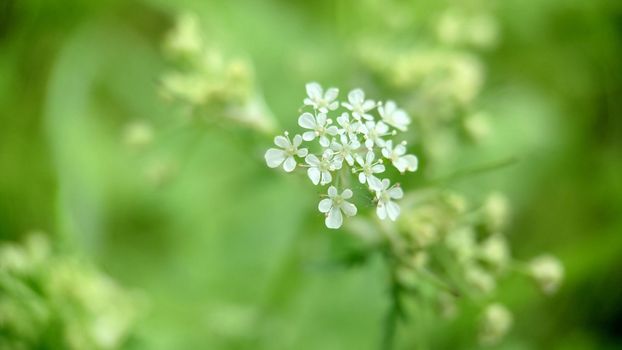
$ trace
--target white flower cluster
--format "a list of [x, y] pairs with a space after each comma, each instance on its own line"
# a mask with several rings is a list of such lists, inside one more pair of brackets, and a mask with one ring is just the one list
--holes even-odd
[[[313, 82], [306, 85], [307, 98], [304, 99], [304, 105], [310, 109], [299, 116], [298, 123], [305, 131], [290, 138], [288, 132], [275, 137], [274, 142], [279, 148], [271, 148], [264, 154], [267, 165], [272, 168], [282, 167], [287, 172], [293, 172], [298, 166], [307, 168], [307, 174], [313, 184], [322, 186], [329, 185], [327, 198], [320, 200], [319, 211], [326, 214], [326, 227], [334, 229], [341, 227], [344, 215], [353, 217], [357, 212], [356, 206], [348, 201], [353, 195], [352, 189], [347, 188], [350, 173], [356, 174], [360, 183], [365, 185], [375, 195], [376, 211], [379, 218], [395, 221], [400, 213], [400, 206], [394, 201], [403, 198], [403, 192], [398, 183], [393, 185], [389, 179], [380, 177], [386, 170], [384, 160], [389, 161], [401, 173], [417, 171], [418, 161], [416, 156], [406, 153], [406, 141], [397, 142], [392, 139], [401, 131], [406, 131], [410, 122], [410, 117], [391, 100], [384, 103], [367, 99], [362, 89], [354, 89], [348, 93], [348, 100], [343, 102], [338, 101], [339, 89], [330, 87], [325, 92], [318, 83]], [[311, 142], [316, 140], [319, 147], [312, 144], [307, 148], [303, 147], [303, 142]], [[310, 153], [308, 148], [317, 149], [316, 154]], [[333, 125], [333, 114], [337, 125]], [[337, 187], [343, 187], [340, 194]], [[374, 110], [379, 115], [374, 117]]]

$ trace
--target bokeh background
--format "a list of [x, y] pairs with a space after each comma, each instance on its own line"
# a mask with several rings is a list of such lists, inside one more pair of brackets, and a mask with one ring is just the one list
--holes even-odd
[[[158, 82], [171, 65], [161, 47], [178, 13], [193, 13], [201, 20], [205, 41], [252, 63], [255, 87], [261, 94], [267, 109], [283, 128], [293, 128], [309, 80], [340, 87], [342, 91], [361, 85], [379, 98], [391, 98], [394, 91], [373, 79], [360, 59], [357, 43], [366, 38], [404, 45], [430, 43], [430, 26], [445, 11], [456, 8], [485, 13], [496, 21], [497, 43], [476, 53], [486, 76], [478, 104], [490, 112], [490, 132], [483, 145], [459, 148], [437, 172], [442, 175], [474, 165], [512, 157], [511, 165], [442, 185], [477, 198], [490, 191], [503, 191], [510, 200], [513, 218], [507, 233], [515, 256], [523, 259], [544, 251], [557, 255], [565, 265], [565, 282], [557, 295], [542, 297], [523, 277], [508, 278], [496, 293], [515, 314], [514, 327], [499, 349], [622, 349], [622, 2], [613, 0], [471, 1], [242, 1], [30, 1], [0, 0], [0, 239], [4, 242], [23, 240], [33, 230], [43, 231], [57, 251], [79, 256], [141, 299], [137, 318], [120, 347], [130, 349], [376, 349], [387, 299], [381, 262], [373, 259], [355, 267], [332, 264], [330, 259], [355, 243], [351, 237], [325, 229], [316, 207], [316, 194], [303, 177], [289, 176], [267, 169], [262, 156], [272, 139], [233, 127], [178, 126], [185, 113], [160, 95]], [[466, 307], [455, 321], [445, 321], [428, 311], [414, 316], [412, 322], [400, 326], [398, 349], [477, 349], [475, 311]], [[154, 127], [157, 142], [146, 152], [135, 152], [123, 140], [128, 125], [138, 120]], [[37, 349], [64, 348], [53, 337]]]

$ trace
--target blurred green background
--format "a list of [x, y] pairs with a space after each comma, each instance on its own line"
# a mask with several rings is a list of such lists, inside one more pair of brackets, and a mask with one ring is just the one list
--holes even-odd
[[[304, 84], [313, 81], [342, 88], [378, 86], [370, 95], [391, 99], [393, 91], [374, 81], [355, 57], [357, 39], [369, 37], [403, 44], [426, 39], [426, 27], [447, 8], [464, 7], [491, 14], [498, 23], [498, 45], [478, 53], [486, 78], [479, 104], [491, 113], [491, 134], [483, 146], [460, 149], [439, 173], [446, 173], [510, 156], [519, 160], [516, 164], [488, 173], [460, 179], [446, 186], [477, 198], [492, 190], [504, 191], [512, 201], [512, 221], [508, 234], [516, 257], [524, 259], [543, 251], [554, 253], [564, 262], [567, 276], [559, 293], [549, 299], [538, 294], [523, 278], [509, 278], [499, 290], [500, 299], [515, 313], [514, 327], [499, 349], [622, 349], [622, 2], [614, 0], [576, 1], [358, 1], [350, 0], [284, 1], [86, 1], [0, 0], [0, 240], [17, 241], [33, 230], [43, 230], [61, 250], [78, 252], [123, 286], [144, 295], [146, 306], [125, 349], [376, 349], [386, 302], [382, 264], [375, 260], [351, 269], [326, 263], [338, 252], [355, 243], [345, 235], [325, 229], [316, 208], [316, 194], [303, 177], [287, 176], [266, 168], [262, 154], [271, 144], [270, 138], [231, 128], [178, 128], [181, 111], [158, 95], [159, 79], [171, 66], [162, 52], [163, 40], [178, 13], [192, 12], [201, 19], [206, 41], [253, 62], [256, 87], [283, 128], [293, 129], [304, 94]], [[477, 349], [476, 329], [468, 307], [456, 321], [448, 322], [432, 315], [417, 315], [411, 323], [400, 325], [398, 349]], [[157, 147], [137, 155], [123, 143], [124, 127], [138, 119], [156, 126]], [[158, 187], [145, 180], [145, 166], [159, 179], [169, 170], [175, 174]]]

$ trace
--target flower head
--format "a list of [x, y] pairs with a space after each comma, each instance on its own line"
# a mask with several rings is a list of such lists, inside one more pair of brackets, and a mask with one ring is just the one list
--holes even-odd
[[376, 191], [382, 189], [382, 182], [373, 174], [381, 173], [385, 171], [384, 165], [379, 162], [374, 162], [375, 157], [373, 152], [368, 151], [364, 159], [361, 156], [357, 156], [356, 161], [361, 166], [359, 175], [358, 176], [361, 184], [367, 183], [372, 190]]
[[269, 168], [274, 168], [278, 167], [282, 164], [285, 171], [290, 172], [296, 168], [297, 163], [294, 156], [303, 157], [307, 156], [308, 150], [305, 148], [298, 148], [302, 142], [302, 137], [296, 134], [291, 142], [287, 132], [282, 136], [280, 135], [275, 137], [274, 143], [282, 149], [270, 148], [265, 154], [265, 159]]
[[410, 123], [410, 118], [404, 110], [398, 108], [394, 101], [389, 100], [385, 104], [378, 107], [378, 111], [382, 119], [385, 123], [390, 125], [401, 131], [406, 131], [408, 126]]
[[320, 184], [325, 185], [332, 181], [332, 177], [331, 172], [341, 168], [341, 162], [337, 159], [335, 159], [333, 152], [327, 149], [322, 155], [321, 159], [314, 154], [310, 154], [304, 159], [309, 166], [307, 173], [314, 185]]
[[350, 137], [355, 137], [358, 132], [360, 132], [362, 125], [362, 123], [356, 120], [351, 123], [348, 112], [344, 112], [340, 116], [336, 118], [338, 123], [342, 128], [338, 130], [340, 134], [345, 134]]
[[395, 221], [400, 213], [400, 208], [398, 204], [393, 201], [403, 197], [403, 191], [400, 186], [395, 185], [390, 187], [390, 179], [382, 179], [381, 187], [376, 193], [377, 205], [376, 212], [378, 216], [381, 220], [385, 220], [388, 216], [390, 220]]
[[352, 198], [353, 192], [349, 189], [345, 189], [340, 195], [334, 186], [330, 186], [328, 190], [328, 198], [322, 199], [319, 203], [318, 207], [319, 211], [326, 214], [325, 224], [328, 228], [335, 229], [341, 227], [343, 220], [342, 213], [348, 216], [353, 216], [357, 214], [357, 209], [355, 205], [346, 200]]
[[340, 138], [340, 143], [334, 140], [331, 145], [331, 149], [335, 152], [335, 157], [341, 161], [345, 160], [349, 166], [354, 166], [354, 157], [356, 154], [356, 152], [361, 146], [358, 140], [354, 139], [348, 140], [348, 137], [342, 134]]
[[393, 147], [393, 142], [394, 141], [390, 140], [385, 143], [382, 153], [384, 157], [392, 161], [392, 163], [402, 174], [406, 171], [416, 171], [418, 167], [418, 159], [415, 155], [406, 154], [406, 148], [404, 142], [400, 143]]
[[564, 271], [563, 266], [558, 259], [550, 255], [543, 255], [533, 259], [529, 265], [529, 270], [531, 275], [545, 294], [552, 294], [556, 292], [563, 278]]
[[348, 95], [348, 102], [341, 103], [343, 106], [352, 112], [352, 116], [357, 120], [365, 119], [368, 120], [373, 120], [374, 118], [371, 114], [367, 113], [376, 107], [376, 103], [372, 100], [366, 100], [363, 90], [359, 89], [355, 89], [350, 91]]
[[367, 121], [361, 128], [361, 132], [364, 134], [366, 147], [371, 149], [375, 145], [383, 148], [385, 141], [382, 137], [390, 135], [388, 132], [389, 128], [386, 124], [381, 121], [377, 122], [371, 121]]
[[334, 110], [338, 108], [339, 104], [336, 100], [339, 92], [338, 88], [330, 88], [324, 93], [321, 85], [315, 82], [306, 84], [307, 99], [306, 97], [303, 104], [311, 106], [316, 110], [318, 110], [323, 113], [326, 113], [330, 110]]
[[318, 137], [319, 137], [320, 146], [327, 147], [331, 144], [328, 136], [335, 136], [338, 132], [338, 128], [335, 126], [330, 126], [333, 120], [327, 119], [326, 113], [319, 113], [315, 118], [311, 113], [305, 112], [299, 117], [298, 124], [302, 127], [311, 131], [304, 132], [302, 137], [306, 141], [311, 141]]

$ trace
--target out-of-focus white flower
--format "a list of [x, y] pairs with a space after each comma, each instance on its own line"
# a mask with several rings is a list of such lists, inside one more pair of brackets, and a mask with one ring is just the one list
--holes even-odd
[[345, 134], [351, 138], [355, 136], [357, 132], [359, 132], [362, 126], [362, 123], [358, 121], [351, 122], [348, 113], [344, 112], [341, 116], [337, 117], [337, 123], [342, 127], [337, 131], [341, 134]]
[[480, 328], [479, 339], [483, 345], [493, 345], [497, 343], [505, 336], [512, 326], [513, 320], [512, 314], [510, 312], [505, 306], [497, 303], [489, 304], [484, 311]]
[[166, 41], [166, 49], [172, 54], [177, 56], [192, 55], [196, 55], [202, 50], [203, 44], [201, 39], [199, 21], [197, 15], [186, 13], [179, 16], [176, 20], [175, 26], [169, 35]]
[[374, 120], [373, 116], [367, 113], [376, 107], [376, 103], [372, 100], [366, 100], [363, 90], [359, 89], [355, 89], [350, 91], [348, 95], [348, 101], [341, 104], [352, 112], [352, 116], [357, 120], [365, 119], [368, 120]]
[[338, 132], [338, 128], [335, 126], [329, 126], [332, 122], [332, 120], [328, 119], [325, 113], [319, 113], [315, 118], [311, 113], [305, 112], [298, 118], [298, 124], [302, 127], [313, 131], [304, 132], [302, 136], [305, 141], [311, 141], [317, 137], [319, 137], [320, 146], [327, 147], [331, 144], [328, 136], [335, 136]]
[[403, 110], [398, 108], [394, 101], [389, 100], [385, 104], [378, 107], [378, 111], [382, 119], [385, 123], [390, 125], [401, 131], [406, 131], [408, 126], [411, 122], [410, 118], [407, 113]]
[[340, 161], [345, 160], [349, 166], [354, 166], [354, 157], [355, 153], [361, 146], [359, 142], [355, 139], [349, 141], [347, 136], [342, 134], [340, 138], [341, 143], [333, 141], [331, 145], [331, 149], [335, 152], [335, 157]]
[[345, 189], [340, 195], [334, 186], [330, 186], [328, 189], [328, 198], [322, 199], [319, 203], [318, 207], [319, 211], [326, 214], [325, 224], [328, 228], [335, 229], [341, 227], [343, 220], [342, 213], [348, 216], [353, 216], [357, 214], [357, 209], [355, 205], [346, 200], [352, 198], [353, 192], [349, 189]]
[[370, 188], [375, 191], [382, 189], [382, 182], [373, 174], [381, 173], [385, 171], [384, 165], [379, 162], [374, 162], [375, 157], [373, 152], [369, 151], [366, 155], [364, 160], [361, 156], [356, 156], [356, 161], [361, 167], [358, 177], [361, 184], [367, 183]]
[[488, 238], [481, 244], [480, 249], [480, 254], [481, 258], [493, 267], [498, 270], [502, 270], [506, 267], [509, 260], [510, 255], [508, 245], [506, 239], [502, 235], [498, 234], [494, 234]]
[[558, 289], [564, 276], [564, 269], [562, 264], [556, 257], [549, 255], [542, 255], [531, 260], [529, 264], [529, 272], [541, 289], [546, 294], [554, 294]]
[[305, 148], [298, 148], [302, 142], [302, 137], [296, 134], [291, 142], [287, 132], [282, 136], [280, 135], [275, 137], [274, 143], [283, 149], [270, 148], [265, 154], [265, 159], [267, 164], [270, 168], [274, 168], [278, 167], [282, 164], [285, 171], [290, 172], [296, 168], [297, 163], [294, 156], [303, 157], [307, 156], [308, 150]]
[[392, 161], [392, 163], [402, 174], [406, 171], [416, 171], [418, 167], [418, 159], [415, 155], [406, 154], [405, 142], [399, 143], [393, 149], [393, 142], [394, 141], [390, 140], [385, 143], [382, 153], [384, 157]]
[[390, 135], [388, 134], [389, 128], [386, 124], [381, 121], [376, 122], [372, 121], [368, 121], [361, 127], [361, 131], [364, 135], [365, 139], [365, 146], [370, 149], [375, 145], [383, 148], [385, 141], [382, 137]]
[[475, 238], [475, 234], [471, 227], [464, 227], [451, 231], [445, 238], [445, 245], [453, 251], [456, 256], [456, 259], [461, 263], [470, 263], [474, 258], [477, 251], [477, 247]]
[[318, 183], [322, 185], [326, 185], [332, 181], [332, 177], [331, 172], [341, 168], [341, 162], [337, 159], [335, 159], [333, 154], [331, 150], [327, 150], [322, 154], [322, 158], [320, 160], [315, 154], [310, 154], [306, 156], [305, 160], [309, 166], [307, 173], [313, 184], [317, 185]]
[[495, 280], [492, 275], [476, 265], [472, 265], [467, 267], [465, 271], [465, 278], [468, 283], [482, 293], [486, 294], [490, 294], [495, 288], [496, 284]]
[[338, 95], [339, 91], [338, 89], [333, 87], [328, 89], [325, 94], [320, 84], [316, 82], [312, 82], [307, 84], [306, 85], [306, 90], [308, 97], [304, 99], [304, 104], [311, 106], [315, 109], [327, 114], [328, 110], [333, 110], [337, 109], [339, 105], [338, 101], [335, 101]]
[[485, 112], [479, 112], [475, 113], [468, 116], [464, 119], [463, 124], [465, 130], [468, 135], [472, 140], [476, 142], [480, 142], [490, 134], [490, 125], [488, 121], [488, 117]]
[[507, 197], [500, 193], [496, 192], [490, 194], [486, 199], [483, 207], [486, 223], [489, 229], [494, 232], [502, 229], [507, 224], [509, 216], [509, 206]]
[[377, 205], [376, 212], [378, 217], [382, 220], [385, 220], [388, 216], [390, 220], [395, 221], [400, 213], [400, 208], [398, 204], [393, 201], [394, 200], [400, 199], [404, 196], [403, 191], [399, 186], [395, 185], [390, 187], [390, 179], [383, 179], [381, 184], [381, 188], [376, 192]]

